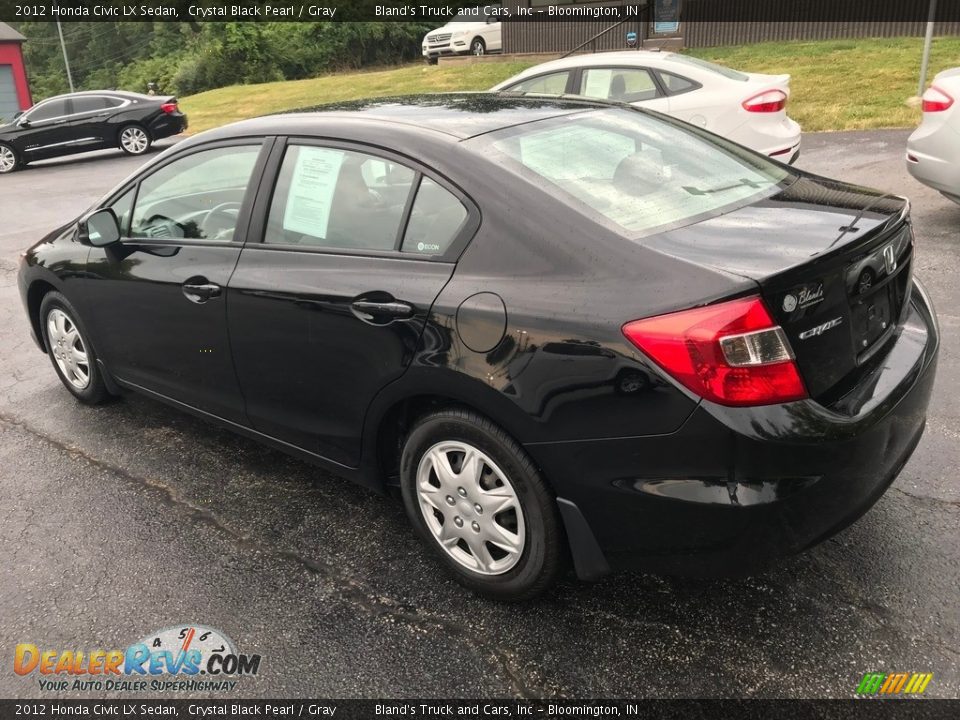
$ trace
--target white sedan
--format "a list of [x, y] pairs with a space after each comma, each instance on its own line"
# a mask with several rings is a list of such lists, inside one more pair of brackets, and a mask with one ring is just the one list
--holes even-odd
[[491, 90], [526, 94], [573, 95], [625, 102], [658, 111], [696, 125], [776, 159], [792, 164], [800, 154], [801, 126], [787, 116], [785, 108], [790, 94], [789, 75], [769, 75], [741, 72], [685, 55], [669, 52], [635, 50], [572, 56], [534, 66], [495, 86]]
[[923, 120], [921, 124], [908, 139], [906, 159], [907, 169], [918, 181], [935, 189], [956, 202], [960, 203], [960, 67], [940, 72], [934, 79], [931, 86], [922, 97]]

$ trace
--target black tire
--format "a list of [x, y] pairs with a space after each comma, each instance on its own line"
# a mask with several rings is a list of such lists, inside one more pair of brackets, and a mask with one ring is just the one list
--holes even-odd
[[477, 56], [482, 56], [486, 54], [486, 48], [485, 41], [479, 37], [475, 37], [471, 42], [470, 50], [470, 54]]
[[[118, 147], [126, 154], [137, 156], [142, 155], [149, 151], [152, 144], [152, 140], [148, 131], [140, 125], [135, 123], [123, 126], [119, 131], [117, 137]], [[127, 142], [128, 135], [136, 139], [136, 142]]]
[[[89, 405], [96, 405], [110, 397], [97, 362], [97, 356], [85, 327], [77, 312], [70, 302], [60, 292], [52, 291], [46, 294], [41, 303], [39, 313], [41, 333], [47, 352], [55, 371], [63, 384], [78, 400]], [[68, 349], [52, 340], [49, 327], [50, 315], [56, 310], [64, 314], [72, 325], [76, 328], [81, 345], [87, 357], [86, 363], [88, 382], [84, 387], [78, 387], [65, 374], [58, 363], [55, 354]]]
[[[428, 414], [417, 421], [404, 443], [400, 469], [402, 494], [407, 514], [418, 534], [462, 585], [488, 598], [509, 601], [523, 601], [539, 595], [555, 581], [565, 562], [565, 540], [555, 498], [533, 462], [520, 445], [503, 430], [486, 418], [466, 409], [449, 408]], [[482, 574], [462, 565], [443, 546], [428, 526], [418, 499], [417, 474], [426, 453], [440, 442], [456, 442], [468, 444], [489, 457], [507, 478], [519, 502], [525, 528], [523, 548], [514, 564], [499, 574]], [[465, 533], [468, 529], [456, 530], [451, 531]], [[466, 498], [468, 505], [474, 500]]]
[[[20, 169], [23, 165], [22, 161], [14, 148], [4, 143], [0, 143], [0, 174], [10, 173]], [[9, 163], [12, 157], [12, 164]]]
[[429, 57], [425, 58], [425, 63], [428, 65], [437, 65], [439, 61], [439, 57], [437, 56], [432, 56], [434, 57]]

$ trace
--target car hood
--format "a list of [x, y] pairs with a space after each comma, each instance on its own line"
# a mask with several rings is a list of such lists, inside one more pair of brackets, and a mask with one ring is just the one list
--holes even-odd
[[801, 175], [797, 180], [776, 194], [761, 201], [697, 223], [646, 238], [641, 242], [661, 253], [757, 281], [762, 281], [807, 263], [816, 258], [839, 251], [846, 246], [872, 235], [900, 216], [907, 203], [904, 198], [824, 178]]

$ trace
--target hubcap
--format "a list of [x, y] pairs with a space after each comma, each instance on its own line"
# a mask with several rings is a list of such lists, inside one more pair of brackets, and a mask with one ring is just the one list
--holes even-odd
[[444, 551], [459, 564], [475, 572], [486, 575], [498, 575], [510, 570], [521, 558], [525, 543], [525, 527], [523, 513], [515, 490], [507, 477], [485, 453], [466, 443], [448, 440], [434, 445], [422, 457], [417, 470], [417, 491], [420, 509], [429, 529]]
[[484, 55], [484, 47], [482, 43], [478, 41], [474, 45], [474, 55]]
[[148, 143], [148, 139], [144, 131], [139, 128], [126, 128], [121, 135], [121, 144], [127, 151], [133, 154], [140, 154], [146, 150]]
[[77, 390], [84, 390], [90, 382], [90, 368], [85, 344], [74, 322], [66, 313], [59, 309], [54, 309], [47, 315], [47, 333], [51, 353], [64, 378]]
[[16, 160], [13, 152], [10, 148], [4, 147], [0, 147], [0, 172], [9, 172], [15, 168]]

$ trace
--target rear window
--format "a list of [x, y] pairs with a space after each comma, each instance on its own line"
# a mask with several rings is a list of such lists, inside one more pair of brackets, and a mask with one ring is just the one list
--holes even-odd
[[692, 66], [721, 75], [725, 77], [733, 80], [745, 82], [749, 80], [748, 75], [723, 66], [690, 56], [677, 54], [672, 54], [665, 59], [683, 65]]
[[503, 166], [567, 202], [572, 207], [628, 235], [646, 234], [657, 229], [694, 222], [701, 217], [747, 205], [777, 192], [784, 181], [794, 177], [788, 170], [742, 148], [684, 126], [638, 111], [611, 108], [524, 124], [487, 134], [469, 142], [481, 145], [482, 152], [495, 154]]

